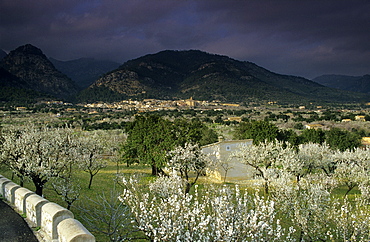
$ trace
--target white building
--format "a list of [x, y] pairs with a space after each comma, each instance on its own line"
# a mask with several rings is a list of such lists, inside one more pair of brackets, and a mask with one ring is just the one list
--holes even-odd
[[221, 140], [218, 142], [204, 146], [202, 147], [202, 151], [206, 154], [210, 155], [211, 159], [215, 161], [217, 165], [214, 171], [212, 171], [209, 175], [220, 180], [223, 180], [226, 172], [226, 181], [236, 181], [252, 179], [255, 173], [255, 169], [248, 165], [242, 163], [236, 158], [232, 156], [235, 152], [239, 150], [242, 145], [252, 145], [253, 139], [247, 139], [245, 140], [231, 140], [227, 141]]

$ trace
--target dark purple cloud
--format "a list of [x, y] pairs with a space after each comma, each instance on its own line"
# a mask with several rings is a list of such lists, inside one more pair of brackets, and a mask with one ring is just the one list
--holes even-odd
[[35, 1], [13, 0], [0, 0], [0, 48], [8, 51], [29, 42], [42, 49], [46, 55], [63, 60], [68, 60], [81, 57], [91, 57], [115, 60], [121, 62], [146, 54], [168, 49], [198, 49], [213, 53], [227, 55], [235, 59], [251, 61], [266, 68], [279, 73], [305, 76], [310, 78], [323, 74], [330, 73], [354, 75], [370, 74], [370, 2], [365, 0], [324, 0], [303, 0], [299, 1], [287, 0], [251, 0], [237, 1], [227, 0], [105, 0], [39, 0]]

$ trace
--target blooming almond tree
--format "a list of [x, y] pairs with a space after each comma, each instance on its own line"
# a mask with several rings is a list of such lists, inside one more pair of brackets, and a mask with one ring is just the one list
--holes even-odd
[[272, 192], [274, 200], [276, 203], [277, 207], [285, 217], [293, 223], [299, 235], [299, 241], [326, 241], [328, 237], [325, 232], [329, 229], [326, 217], [330, 203], [330, 194], [327, 190], [323, 182], [319, 181], [315, 175], [315, 180], [308, 176], [302, 179], [299, 184], [292, 181], [290, 173], [282, 173], [279, 178], [275, 179], [272, 183]]
[[60, 177], [68, 168], [70, 163], [74, 162], [76, 156], [75, 151], [75, 145], [72, 130], [68, 128], [61, 128], [55, 129], [44, 126], [38, 127], [34, 125], [29, 125], [21, 127], [13, 127], [18, 131], [4, 132], [3, 157], [9, 158], [6, 163], [19, 174], [30, 178], [33, 182], [36, 188], [36, 194], [42, 195], [44, 186], [52, 177]]
[[[237, 186], [226, 185], [210, 186], [206, 185], [199, 191], [196, 185], [193, 193], [184, 193], [184, 180], [176, 176], [179, 172], [167, 177], [160, 177], [148, 185], [133, 176], [123, 180], [124, 190], [119, 199], [130, 208], [137, 228], [141, 231], [152, 241], [370, 241], [370, 214], [369, 205], [368, 150], [353, 150], [349, 152], [335, 152], [319, 146], [308, 148], [300, 155], [308, 161], [300, 167], [297, 150], [293, 156], [289, 147], [281, 143], [265, 144], [253, 147], [266, 148], [266, 152], [254, 150], [249, 153], [242, 150], [241, 157], [245, 158], [249, 155], [250, 162], [257, 159], [258, 155], [264, 158], [259, 164], [259, 168], [267, 178], [270, 192], [268, 196], [261, 196], [259, 192], [248, 194], [247, 190], [243, 191]], [[354, 162], [363, 169], [355, 169], [353, 174], [348, 175], [348, 179], [358, 179], [362, 181], [358, 186], [362, 195], [343, 199], [335, 196], [334, 188], [343, 183], [344, 176], [340, 180], [335, 173], [328, 176], [322, 169], [323, 165], [328, 167], [335, 163], [334, 171], [339, 173], [341, 164], [349, 161]], [[312, 173], [302, 175], [298, 184], [295, 171], [302, 171], [312, 165]], [[285, 163], [293, 157], [296, 164], [289, 166]], [[322, 153], [318, 155], [314, 150]], [[319, 157], [317, 161], [313, 157]]]
[[293, 241], [291, 236], [294, 231], [293, 228], [284, 229], [280, 224], [280, 220], [276, 216], [276, 212], [274, 202], [258, 195], [251, 196], [240, 190], [238, 186], [232, 187], [226, 186], [205, 188], [201, 194], [198, 190], [196, 185], [194, 194], [184, 193], [178, 180], [176, 187], [181, 187], [177, 190], [166, 189], [166, 196], [158, 193], [158, 188], [163, 187], [167, 187], [174, 178], [166, 177], [156, 180], [157, 184], [148, 191], [145, 186], [140, 186], [141, 182], [135, 177], [123, 178], [123, 183], [125, 187], [124, 191], [120, 198], [122, 202], [130, 207], [138, 227], [151, 241], [203, 241], [207, 242], [216, 241]]
[[367, 205], [364, 206], [360, 200], [350, 201], [346, 198], [343, 200], [336, 199], [330, 207], [331, 212], [327, 218], [332, 221], [334, 225], [328, 233], [326, 233], [330, 235], [330, 241], [370, 241], [370, 210]]
[[102, 156], [105, 150], [106, 146], [99, 132], [93, 132], [91, 133], [87, 133], [83, 134], [79, 137], [79, 141], [81, 145], [79, 150], [80, 154], [78, 165], [80, 169], [88, 173], [90, 176], [88, 187], [88, 189], [91, 189], [92, 183], [94, 176], [98, 174], [101, 169], [107, 166], [107, 162]]
[[[197, 144], [185, 143], [184, 147], [180, 145], [173, 150], [168, 152], [167, 154], [170, 159], [168, 162], [167, 167], [176, 171], [180, 173], [181, 177], [187, 181], [186, 189], [186, 193], [188, 193], [193, 185], [196, 183], [200, 175], [204, 173], [206, 168], [211, 167], [212, 163], [211, 159], [208, 159], [208, 155], [204, 154]], [[195, 173], [195, 178], [190, 182], [190, 173]]]
[[366, 190], [365, 186], [369, 186], [370, 182], [370, 149], [364, 149], [356, 148], [352, 150], [347, 150], [343, 152], [337, 151], [333, 157], [338, 163], [334, 173], [334, 177], [338, 180], [339, 183], [347, 186], [347, 190], [345, 196], [354, 188], [357, 186], [361, 187], [362, 192]]
[[268, 189], [270, 181], [273, 177], [277, 175], [276, 167], [281, 163], [281, 160], [286, 159], [287, 154], [291, 155], [292, 149], [289, 144], [282, 142], [276, 140], [275, 142], [267, 142], [269, 141], [262, 142], [257, 145], [248, 146], [242, 145], [239, 150], [234, 153], [233, 156], [241, 160], [242, 163], [249, 165], [256, 169], [257, 175], [261, 177], [264, 181], [265, 194], [268, 194]]
[[324, 174], [329, 175], [333, 174], [336, 167], [336, 162], [333, 156], [334, 152], [327, 143], [324, 142], [323, 144], [312, 143], [304, 144], [300, 145], [299, 148], [298, 157], [305, 166], [307, 170], [307, 173], [312, 173], [316, 169], [320, 169], [326, 173]]
[[303, 144], [298, 146], [298, 151], [295, 151], [289, 144], [284, 150], [284, 154], [279, 161], [279, 167], [283, 170], [295, 176], [298, 183], [302, 177], [312, 173], [318, 169], [320, 169], [329, 175], [333, 170], [334, 172], [335, 164], [333, 156], [334, 151], [325, 143], [321, 144], [311, 143]]
[[50, 182], [53, 189], [62, 199], [64, 201], [67, 203], [67, 209], [70, 209], [73, 203], [78, 200], [78, 199], [80, 195], [80, 187], [76, 181], [70, 177], [66, 176], [62, 177], [54, 178], [56, 179]]
[[8, 166], [13, 172], [15, 174], [20, 178], [20, 184], [22, 187], [24, 183], [24, 179], [26, 175], [26, 167], [24, 162], [20, 162], [24, 159], [24, 151], [26, 147], [27, 143], [26, 139], [23, 138], [25, 131], [19, 127], [10, 126], [2, 130], [1, 138], [0, 161], [4, 164]]
[[158, 196], [164, 200], [171, 196], [175, 194], [181, 194], [181, 191], [185, 191], [185, 186], [186, 188], [187, 183], [184, 179], [179, 176], [178, 176], [176, 172], [171, 172], [169, 176], [161, 176], [155, 180], [155, 182], [150, 183], [149, 186], [150, 191]]

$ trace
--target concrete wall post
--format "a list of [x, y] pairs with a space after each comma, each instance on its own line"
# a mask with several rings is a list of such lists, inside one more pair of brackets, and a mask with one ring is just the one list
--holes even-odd
[[34, 227], [40, 227], [41, 225], [42, 216], [41, 211], [41, 207], [45, 204], [49, 202], [49, 201], [35, 194], [32, 194], [26, 198], [26, 215], [28, 219]]
[[47, 239], [48, 237], [51, 241], [52, 240], [58, 239], [57, 227], [59, 223], [65, 219], [70, 218], [74, 218], [74, 216], [72, 212], [61, 206], [55, 203], [49, 202], [42, 206], [41, 211], [42, 216], [41, 225], [41, 229], [44, 234]]
[[12, 182], [8, 182], [10, 183], [6, 183], [4, 187], [4, 192], [5, 198], [9, 203], [14, 204], [15, 192], [16, 189], [20, 188], [20, 186]]
[[59, 240], [61, 242], [95, 242], [95, 237], [78, 221], [74, 219], [70, 218], [69, 218], [60, 222], [57, 227], [58, 234]]
[[4, 177], [1, 177], [0, 180], [0, 195], [4, 197], [5, 197], [5, 184], [9, 183], [10, 182], [12, 181]]
[[31, 195], [34, 194], [33, 192], [25, 188], [21, 187], [15, 190], [15, 195], [14, 204], [17, 209], [18, 209], [21, 214], [25, 214], [27, 209], [26, 208], [26, 198]]

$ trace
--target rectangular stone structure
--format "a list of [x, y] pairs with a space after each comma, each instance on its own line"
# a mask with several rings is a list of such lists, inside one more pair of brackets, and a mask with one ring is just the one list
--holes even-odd
[[6, 184], [10, 182], [12, 181], [4, 177], [1, 177], [0, 180], [0, 195], [4, 197], [5, 197], [5, 189], [4, 191], [5, 187], [5, 183]]
[[74, 216], [72, 212], [61, 206], [55, 203], [49, 202], [42, 206], [41, 211], [41, 218], [42, 216], [41, 225], [41, 231], [44, 235], [47, 240], [54, 240], [58, 239], [57, 227], [59, 223], [65, 219], [70, 218], [74, 218]]
[[94, 236], [78, 221], [72, 218], [67, 218], [59, 223], [57, 227], [58, 235], [58, 240], [61, 242], [94, 242], [96, 241]]
[[33, 227], [40, 227], [41, 225], [42, 214], [41, 213], [41, 209], [44, 204], [49, 203], [49, 201], [36, 194], [32, 194], [26, 198], [26, 214], [27, 218]]
[[21, 187], [15, 190], [14, 204], [15, 206], [18, 210], [20, 214], [26, 214], [26, 198], [31, 195], [34, 194], [33, 192], [25, 188]]
[[12, 204], [14, 204], [15, 196], [15, 190], [21, 187], [18, 184], [11, 182], [4, 184], [4, 196], [7, 201]]

